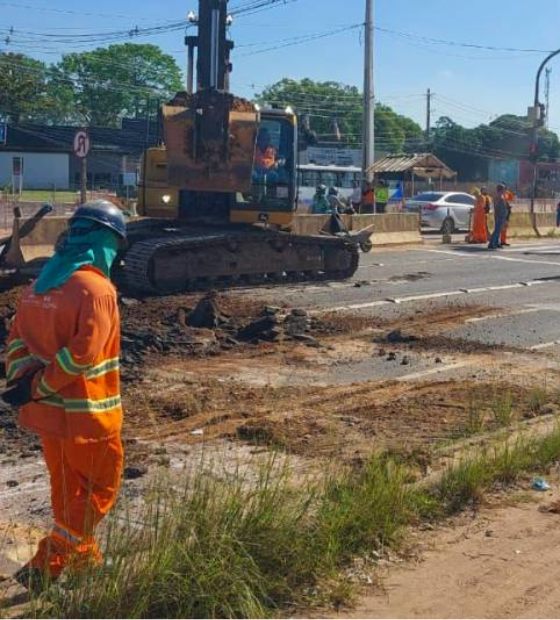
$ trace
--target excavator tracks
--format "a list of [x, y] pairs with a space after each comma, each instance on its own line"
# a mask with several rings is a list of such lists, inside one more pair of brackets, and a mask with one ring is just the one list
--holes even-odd
[[124, 258], [124, 264], [118, 278], [120, 286], [130, 293], [138, 295], [166, 295], [205, 288], [303, 281], [332, 280], [342, 280], [350, 278], [358, 268], [359, 259], [358, 250], [355, 244], [344, 237], [298, 236], [287, 233], [257, 229], [221, 230], [206, 228], [172, 229], [167, 222], [166, 228], [140, 228], [140, 235], [131, 234], [132, 243]]

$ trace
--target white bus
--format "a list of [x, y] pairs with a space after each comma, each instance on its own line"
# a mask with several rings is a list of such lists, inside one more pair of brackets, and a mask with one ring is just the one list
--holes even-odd
[[354, 190], [354, 183], [361, 183], [362, 173], [360, 167], [348, 166], [305, 164], [298, 166], [298, 211], [304, 213], [310, 212], [313, 199], [318, 185], [323, 184], [328, 188], [335, 187], [339, 190], [339, 196], [349, 199]]

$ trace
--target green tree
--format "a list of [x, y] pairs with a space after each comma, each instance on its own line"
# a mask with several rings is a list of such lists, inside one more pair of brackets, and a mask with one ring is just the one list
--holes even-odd
[[[356, 147], [360, 145], [362, 136], [363, 110], [363, 98], [358, 88], [332, 81], [319, 82], [306, 78], [299, 81], [286, 78], [266, 88], [256, 97], [256, 101], [263, 105], [269, 104], [294, 107], [300, 117], [308, 116], [311, 129], [316, 132], [320, 144], [331, 145], [338, 143], [337, 126], [340, 133], [341, 141], [347, 145]], [[374, 124], [380, 150], [390, 152], [399, 152], [416, 148], [422, 140], [422, 131], [419, 125], [409, 118], [397, 114], [388, 106], [377, 103]]]
[[42, 62], [21, 54], [9, 53], [0, 55], [0, 115], [8, 117], [15, 122], [27, 120], [35, 115], [45, 103], [46, 93], [46, 84], [47, 66]]
[[126, 43], [113, 45], [91, 51], [65, 55], [53, 70], [54, 83], [63, 98], [71, 98], [77, 115], [90, 126], [116, 126], [122, 117], [144, 117], [149, 102], [152, 110], [156, 100], [164, 101], [182, 88], [181, 72], [175, 60], [155, 45]]

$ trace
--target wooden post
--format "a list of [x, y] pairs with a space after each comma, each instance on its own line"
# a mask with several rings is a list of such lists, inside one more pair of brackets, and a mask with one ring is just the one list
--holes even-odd
[[80, 204], [82, 205], [87, 202], [87, 157], [83, 157], [80, 161]]

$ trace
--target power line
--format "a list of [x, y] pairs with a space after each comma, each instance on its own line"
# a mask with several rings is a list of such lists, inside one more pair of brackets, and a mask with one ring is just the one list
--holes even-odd
[[503, 47], [473, 43], [461, 42], [424, 36], [408, 32], [404, 32], [376, 26], [375, 29], [380, 32], [406, 38], [422, 41], [426, 43], [456, 47], [482, 50], [489, 51], [493, 51], [513, 53], [533, 53], [546, 54], [552, 50], [537, 49], [533, 48], [525, 48]]
[[288, 47], [290, 47], [333, 36], [352, 30], [363, 27], [363, 24], [359, 23], [319, 33], [293, 38], [277, 45], [272, 46], [259, 49], [255, 51], [239, 55], [238, 57], [245, 57], [272, 51]]

